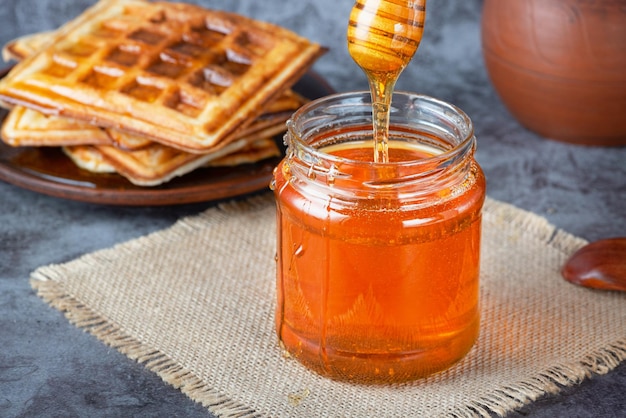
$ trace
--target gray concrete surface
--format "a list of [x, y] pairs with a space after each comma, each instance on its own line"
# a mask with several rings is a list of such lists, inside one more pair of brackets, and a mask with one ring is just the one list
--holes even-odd
[[[84, 254], [169, 226], [180, 217], [198, 213], [213, 203], [203, 203], [171, 207], [109, 207], [70, 201], [40, 195], [0, 181], [0, 417], [181, 417], [210, 416], [204, 409], [136, 363], [68, 323], [59, 312], [47, 306], [31, 289], [28, 280], [30, 272], [42, 265], [65, 262]], [[479, 28], [482, 0], [441, 0], [430, 2], [424, 42], [401, 78], [396, 88], [428, 94], [451, 102], [463, 108], [474, 121], [479, 144], [478, 159], [487, 174], [488, 195], [542, 215], [558, 227], [589, 240], [626, 235], [626, 148], [576, 147], [542, 138], [520, 126], [503, 106], [489, 82], [482, 59]], [[314, 68], [339, 91], [367, 89], [365, 78], [347, 55], [345, 31], [351, 0], [248, 1], [242, 0], [197, 0], [201, 5], [235, 11], [285, 26], [331, 48]], [[606, 375], [593, 378], [556, 396], [545, 397], [513, 413], [509, 417], [626, 417], [626, 364]], [[0, 7], [0, 44], [21, 35], [56, 27], [94, 2], [90, 0], [2, 0]]]

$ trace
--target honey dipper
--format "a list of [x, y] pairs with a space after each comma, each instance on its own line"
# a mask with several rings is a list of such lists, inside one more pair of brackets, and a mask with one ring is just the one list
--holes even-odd
[[389, 110], [395, 84], [400, 74], [413, 57], [421, 41], [424, 27], [426, 0], [357, 0], [351, 11], [347, 32], [348, 50], [351, 56], [367, 76], [372, 94], [373, 112], [373, 126], [375, 143], [374, 162], [388, 162], [388, 142]]

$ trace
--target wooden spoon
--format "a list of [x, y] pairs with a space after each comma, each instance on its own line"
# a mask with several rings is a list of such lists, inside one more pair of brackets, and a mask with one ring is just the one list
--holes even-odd
[[564, 265], [561, 272], [563, 277], [569, 282], [586, 287], [598, 289], [609, 290], [626, 291], [626, 237], [622, 237], [600, 240], [586, 245], [572, 255]]

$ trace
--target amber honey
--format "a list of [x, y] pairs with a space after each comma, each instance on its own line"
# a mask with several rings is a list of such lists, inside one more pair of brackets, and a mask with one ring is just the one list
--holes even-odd
[[482, 207], [485, 189], [484, 177], [473, 157], [475, 141], [470, 121], [459, 109], [431, 98], [404, 93], [395, 97], [391, 121], [388, 163], [372, 163], [371, 109], [366, 91], [333, 96], [310, 103], [297, 112], [289, 123], [288, 154], [275, 171], [274, 188], [277, 199], [277, 289], [276, 330], [285, 350], [309, 368], [331, 378], [361, 382], [398, 382], [419, 378], [449, 367], [465, 355], [475, 342], [479, 329], [479, 262]]

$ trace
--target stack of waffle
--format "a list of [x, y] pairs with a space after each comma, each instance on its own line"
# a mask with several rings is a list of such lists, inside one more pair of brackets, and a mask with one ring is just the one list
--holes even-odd
[[2, 127], [2, 141], [14, 146], [60, 146], [82, 168], [94, 171], [116, 171], [138, 186], [156, 186], [207, 164], [237, 164], [256, 161], [278, 153], [273, 137], [285, 130], [284, 121], [306, 101], [290, 89], [324, 51], [322, 47], [281, 27], [230, 13], [182, 3], [153, 2], [144, 0], [102, 0], [55, 32], [30, 35], [5, 45], [3, 54], [20, 61], [0, 83], [0, 105], [11, 109]]

